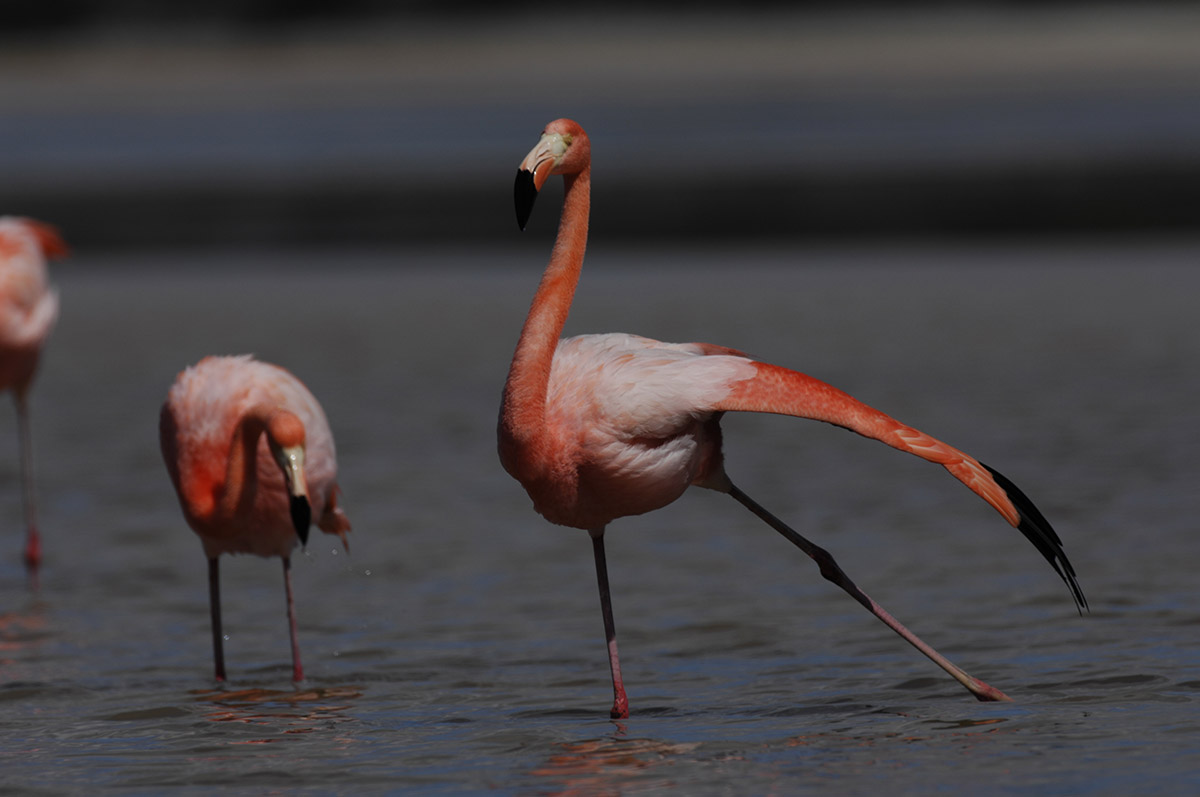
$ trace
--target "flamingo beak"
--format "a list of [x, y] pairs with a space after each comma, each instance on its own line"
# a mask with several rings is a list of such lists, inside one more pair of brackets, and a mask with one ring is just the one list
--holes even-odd
[[281, 447], [276, 454], [276, 459], [282, 468], [289, 495], [289, 509], [294, 528], [302, 545], [306, 545], [311, 521], [311, 512], [304, 469], [305, 452], [303, 446]]
[[514, 187], [514, 197], [518, 224], [520, 229], [524, 230], [531, 213], [533, 205], [538, 193], [548, 178], [561, 163], [571, 139], [560, 134], [544, 134], [536, 145], [519, 165]]

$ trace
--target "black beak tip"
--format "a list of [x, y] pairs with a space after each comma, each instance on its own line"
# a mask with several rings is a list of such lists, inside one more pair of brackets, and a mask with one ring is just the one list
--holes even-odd
[[306, 496], [290, 496], [290, 512], [293, 525], [302, 545], [306, 545], [309, 534], [309, 528], [311, 521], [311, 508]]
[[518, 169], [514, 186], [514, 197], [517, 220], [520, 229], [524, 230], [530, 216], [538, 191], [535, 185], [533, 172], [522, 169]]

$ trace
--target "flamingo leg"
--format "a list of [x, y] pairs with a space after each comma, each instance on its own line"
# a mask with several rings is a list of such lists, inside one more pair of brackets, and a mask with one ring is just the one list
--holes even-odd
[[728, 493], [753, 513], [794, 544], [817, 563], [822, 576], [844, 590], [876, 617], [958, 681], [981, 701], [1012, 701], [1009, 697], [1001, 691], [969, 675], [951, 662], [910, 631], [853, 583], [827, 551], [811, 542], [785, 524], [731, 483]]
[[223, 646], [223, 635], [220, 596], [219, 557], [208, 558], [208, 570], [211, 628], [212, 632], [215, 680], [223, 683], [226, 679]]
[[614, 702], [609, 715], [614, 719], [625, 719], [629, 717], [628, 702], [621, 675], [613, 616], [603, 537], [604, 529], [591, 532], [597, 577], [614, 694]]
[[32, 590], [37, 590], [39, 570], [42, 558], [40, 536], [37, 528], [35, 494], [33, 472], [32, 439], [30, 418], [27, 401], [23, 391], [18, 390], [15, 395], [16, 410], [18, 418], [22, 486], [23, 492], [23, 506], [27, 532], [24, 553], [24, 561]]
[[287, 612], [293, 667], [293, 681], [297, 683], [304, 681], [304, 675], [300, 657], [294, 601], [292, 587], [290, 557], [282, 557]]

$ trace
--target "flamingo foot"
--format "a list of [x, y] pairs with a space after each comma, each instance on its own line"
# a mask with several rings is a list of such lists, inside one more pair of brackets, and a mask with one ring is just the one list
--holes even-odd
[[968, 676], [972, 684], [967, 687], [980, 702], [1015, 702], [1009, 696], [1000, 690], [978, 679]]

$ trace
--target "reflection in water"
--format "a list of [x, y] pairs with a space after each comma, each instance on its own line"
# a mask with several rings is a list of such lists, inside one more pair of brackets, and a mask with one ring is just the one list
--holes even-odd
[[[350, 707], [349, 701], [362, 697], [362, 692], [354, 687], [330, 687], [298, 690], [280, 690], [253, 688], [230, 691], [217, 689], [193, 691], [196, 701], [212, 703], [214, 709], [203, 716], [212, 722], [230, 722], [261, 726], [275, 733], [296, 734], [309, 733], [319, 730], [328, 731], [331, 726], [353, 720], [346, 712]], [[275, 742], [277, 738], [237, 738], [230, 741], [235, 744], [261, 744]]]
[[643, 738], [631, 739], [625, 737], [625, 726], [617, 722], [617, 732], [614, 736], [578, 742], [561, 743], [543, 766], [532, 770], [532, 775], [553, 780], [558, 788], [549, 793], [557, 795], [616, 795], [625, 792], [630, 778], [637, 777], [644, 787], [646, 778], [662, 775], [658, 770], [671, 767], [676, 756], [690, 752], [696, 748], [697, 744], [675, 744]]
[[[616, 795], [626, 793], [636, 783], [638, 789], [681, 785], [700, 762], [714, 765], [728, 777], [730, 762], [749, 762], [743, 744], [719, 749], [710, 745], [699, 755], [700, 743], [679, 744], [645, 738], [625, 738], [626, 727], [617, 722], [617, 732], [610, 737], [559, 744], [546, 762], [529, 773], [550, 783], [550, 795]], [[866, 750], [871, 769], [878, 766], [907, 768], [920, 765], [919, 746], [928, 745], [940, 755], [952, 748], [973, 758], [979, 753], [992, 753], [995, 742], [1017, 730], [1005, 716], [976, 719], [923, 719], [912, 717], [917, 724], [930, 728], [928, 732], [913, 729], [872, 733], [848, 733], [829, 731], [794, 736], [758, 746], [762, 751], [807, 748], [809, 754], [797, 759], [792, 753], [780, 760], [780, 768], [770, 779], [785, 777], [793, 765], [820, 781], [829, 776], [841, 778], [848, 755], [861, 762], [857, 755]], [[915, 754], [919, 758], [908, 761], [907, 754]]]
[[0, 613], [0, 666], [12, 665], [16, 660], [17, 655], [29, 649], [50, 636], [47, 626], [47, 621], [40, 603], [35, 603], [29, 610]]

